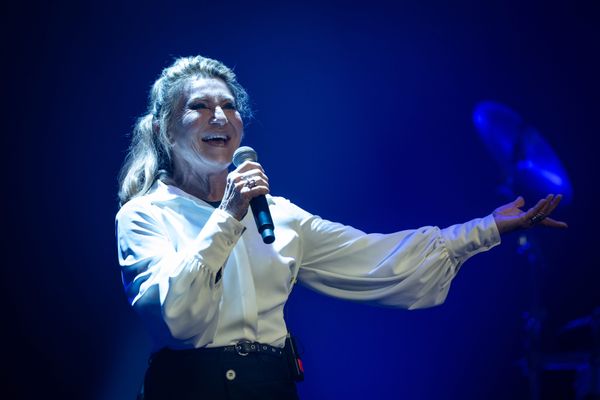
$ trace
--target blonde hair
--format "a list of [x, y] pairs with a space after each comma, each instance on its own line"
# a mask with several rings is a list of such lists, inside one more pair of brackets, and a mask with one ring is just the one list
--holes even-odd
[[164, 69], [159, 77], [154, 83], [150, 92], [147, 113], [138, 119], [133, 129], [131, 143], [119, 176], [119, 202], [120, 206], [135, 197], [146, 193], [153, 184], [157, 178], [170, 175], [172, 169], [171, 162], [171, 145], [168, 132], [176, 105], [184, 85], [188, 79], [200, 77], [211, 78], [218, 78], [224, 81], [234, 96], [236, 107], [243, 119], [248, 119], [252, 116], [247, 93], [243, 87], [238, 83], [233, 70], [216, 60], [200, 56], [177, 58], [172, 65]]

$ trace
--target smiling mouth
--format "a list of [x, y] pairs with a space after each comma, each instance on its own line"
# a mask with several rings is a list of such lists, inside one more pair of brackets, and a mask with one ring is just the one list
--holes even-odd
[[230, 137], [226, 135], [218, 134], [213, 134], [200, 139], [204, 142], [214, 146], [223, 147], [227, 144], [230, 139]]

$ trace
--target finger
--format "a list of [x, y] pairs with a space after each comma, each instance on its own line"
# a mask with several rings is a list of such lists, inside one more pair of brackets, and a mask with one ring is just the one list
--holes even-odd
[[268, 186], [268, 177], [261, 171], [255, 169], [251, 171], [246, 173], [238, 173], [234, 171], [230, 173], [230, 178], [234, 185], [236, 190], [240, 191], [244, 186], [249, 186], [264, 185]]
[[241, 185], [240, 190], [241, 192], [246, 193], [252, 192], [253, 189], [257, 188], [265, 188], [269, 191], [269, 185], [268, 181], [260, 177], [254, 176], [248, 177], [243, 177], [239, 184]]
[[263, 179], [260, 177], [252, 177], [248, 179], [251, 183], [252, 180], [253, 182], [250, 186], [252, 187], [250, 188], [260, 187], [264, 187], [268, 189], [269, 189], [269, 184], [268, 180]]
[[230, 173], [231, 179], [231, 180], [235, 186], [235, 187], [242, 186], [244, 185], [247, 179], [245, 176], [234, 171]]
[[241, 193], [244, 198], [248, 201], [255, 197], [268, 194], [270, 191], [268, 187], [264, 186], [260, 186], [249, 187], [245, 186], [243, 187]]
[[514, 206], [518, 208], [522, 207], [525, 205], [525, 201], [523, 197], [521, 196], [519, 196], [512, 202], [513, 206]]
[[555, 220], [547, 217], [543, 220], [542, 220], [540, 224], [544, 226], [555, 228], [560, 228], [565, 229], [563, 228], [568, 228], [568, 224], [566, 222], [560, 221]]
[[539, 200], [537, 204], [533, 207], [528, 210], [525, 214], [525, 219], [530, 219], [537, 214], [541, 212], [540, 210], [542, 210], [548, 201], [550, 194], [549, 196], [543, 199]]
[[542, 209], [540, 211], [544, 216], [548, 215], [553, 203], [554, 199], [554, 194], [551, 194], [546, 197], [546, 203]]
[[549, 215], [554, 211], [561, 201], [562, 200], [562, 196], [563, 195], [559, 194], [553, 199], [547, 208], [544, 212], [545, 215]]
[[262, 167], [258, 162], [252, 161], [245, 161], [237, 167], [235, 171], [239, 173], [245, 172], [254, 169], [258, 169], [264, 172], [263, 168]]
[[268, 178], [264, 171], [259, 169], [254, 169], [247, 171], [240, 173], [241, 177], [242, 175], [242, 179], [255, 178], [259, 178], [263, 180], [268, 182]]

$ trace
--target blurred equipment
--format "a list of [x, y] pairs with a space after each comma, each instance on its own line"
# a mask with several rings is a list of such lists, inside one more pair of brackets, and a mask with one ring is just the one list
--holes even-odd
[[545, 370], [552, 371], [573, 371], [575, 378], [574, 388], [577, 400], [600, 400], [600, 307], [597, 307], [591, 315], [573, 320], [566, 324], [558, 333], [562, 352], [545, 355], [543, 365]]
[[550, 193], [557, 194], [561, 193], [564, 197], [562, 203], [566, 205], [572, 201], [573, 192], [572, 187], [565, 170], [556, 154], [551, 147], [533, 127], [529, 125], [514, 111], [502, 104], [491, 101], [483, 101], [478, 104], [473, 113], [473, 121], [479, 134], [492, 156], [500, 165], [505, 175], [506, 183], [503, 189], [506, 195], [512, 199], [518, 194], [524, 195], [526, 199], [536, 199], [544, 197]]
[[[556, 154], [551, 147], [533, 127], [529, 125], [514, 111], [505, 105], [492, 101], [482, 101], [476, 105], [473, 114], [473, 121], [476, 129], [491, 155], [500, 166], [504, 175], [504, 184], [500, 186], [501, 193], [510, 201], [521, 195], [529, 202], [534, 202], [551, 194], [563, 194], [562, 204], [567, 206], [572, 200], [573, 190], [565, 170]], [[530, 308], [524, 315], [525, 341], [524, 345], [526, 356], [522, 366], [528, 378], [531, 400], [538, 400], [542, 399], [541, 383], [546, 359], [541, 350], [541, 335], [544, 312], [541, 301], [541, 274], [545, 264], [538, 240], [532, 230], [520, 234], [518, 241], [518, 253], [525, 258], [530, 266]]]

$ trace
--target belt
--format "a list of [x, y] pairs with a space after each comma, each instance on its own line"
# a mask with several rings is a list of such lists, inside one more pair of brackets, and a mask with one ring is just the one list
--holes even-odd
[[257, 342], [241, 341], [236, 344], [228, 346], [220, 347], [225, 352], [235, 352], [241, 356], [246, 356], [251, 353], [258, 353], [271, 355], [279, 357], [283, 355], [284, 349]]
[[165, 348], [151, 355], [150, 361], [160, 355], [169, 358], [187, 354], [190, 355], [194, 354], [198, 356], [216, 354], [223, 352], [231, 354], [237, 354], [241, 356], [246, 356], [252, 353], [256, 353], [280, 357], [284, 354], [284, 349], [261, 343], [243, 340], [233, 345], [208, 348], [182, 349], [177, 350], [168, 348]]

